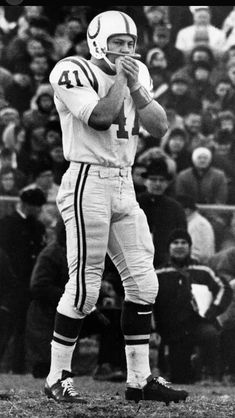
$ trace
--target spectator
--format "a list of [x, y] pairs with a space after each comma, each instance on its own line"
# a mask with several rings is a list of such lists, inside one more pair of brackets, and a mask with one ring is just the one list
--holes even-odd
[[0, 247], [0, 269], [1, 273], [0, 278], [0, 336], [1, 334], [0, 343], [0, 362], [4, 354], [5, 350], [10, 334], [11, 330], [14, 326], [14, 321], [17, 314], [16, 307], [16, 297], [18, 290], [17, 282], [8, 256]]
[[168, 76], [163, 68], [157, 67], [150, 67], [149, 70], [152, 80], [153, 84], [153, 97], [156, 101], [157, 100], [159, 95], [160, 95], [167, 91], [169, 87], [169, 81]]
[[194, 149], [198, 147], [211, 146], [211, 140], [209, 136], [210, 135], [206, 136], [203, 131], [202, 117], [202, 113], [199, 111], [194, 110], [190, 110], [185, 114], [184, 119], [184, 126], [187, 133], [188, 139], [188, 147], [187, 147], [190, 152], [193, 152]]
[[58, 24], [55, 32], [54, 45], [58, 59], [71, 55], [71, 50], [74, 46], [74, 42], [78, 39], [78, 35], [82, 37], [85, 29], [83, 19], [75, 13], [76, 14], [69, 14], [65, 19], [64, 24]]
[[207, 218], [200, 213], [193, 198], [189, 195], [178, 195], [177, 199], [184, 209], [187, 221], [187, 230], [192, 240], [191, 253], [192, 258], [197, 260], [199, 263], [206, 264], [208, 263], [209, 258], [213, 256], [215, 252], [215, 236], [213, 228], [211, 224]]
[[28, 21], [29, 25], [27, 29], [22, 31], [21, 28], [18, 28], [17, 33], [10, 41], [6, 52], [6, 66], [11, 72], [16, 73], [29, 73], [29, 55], [26, 47], [28, 39], [36, 37], [46, 40], [50, 41], [50, 35], [49, 33], [51, 25], [49, 19], [45, 16], [41, 15], [39, 16], [31, 17]]
[[42, 39], [35, 37], [36, 38], [31, 37], [33, 38], [29, 38], [26, 43], [26, 51], [28, 52], [30, 59], [34, 58], [35, 56], [39, 56], [45, 54], [46, 52], [46, 50], [43, 44], [43, 43]]
[[[26, 151], [26, 131], [25, 127], [21, 124], [22, 125], [16, 125], [13, 123], [9, 123], [7, 127], [3, 130], [2, 141], [5, 148], [11, 151], [11, 165], [19, 170], [26, 176], [24, 168], [29, 164], [29, 157]], [[26, 179], [20, 184], [18, 184], [19, 188], [25, 187], [26, 183]], [[10, 158], [10, 152], [9, 155]]]
[[[169, 14], [169, 6], [160, 6], [152, 5], [150, 6], [143, 6], [143, 11], [145, 19], [147, 24], [145, 29], [144, 30], [144, 42], [143, 49], [147, 47], [148, 48], [151, 44], [154, 30], [158, 27], [169, 27], [170, 29]], [[144, 53], [145, 55], [145, 51], [143, 51]]]
[[224, 52], [222, 56], [215, 64], [213, 70], [211, 74], [211, 80], [212, 84], [215, 84], [219, 78], [221, 78], [225, 76], [228, 63], [229, 63], [234, 59], [235, 53], [235, 45], [231, 45], [231, 46], [228, 50]]
[[15, 154], [12, 150], [7, 148], [3, 148], [0, 153], [0, 170], [11, 169], [14, 173], [14, 177], [16, 189], [18, 190], [25, 186], [27, 182], [27, 176], [18, 168]]
[[191, 153], [187, 150], [188, 142], [187, 134], [184, 128], [177, 127], [169, 131], [168, 129], [168, 134], [164, 138], [164, 143], [162, 143], [163, 148], [166, 153], [176, 162], [176, 169], [177, 173], [191, 166]]
[[162, 94], [158, 96], [158, 100], [161, 105], [167, 109], [170, 107], [171, 109], [173, 108], [181, 117], [185, 116], [191, 109], [191, 111], [195, 110], [200, 111], [201, 109], [201, 105], [200, 101], [193, 97], [191, 93], [191, 80], [186, 74], [179, 70], [171, 76], [170, 81], [169, 89]]
[[14, 169], [10, 167], [5, 167], [0, 170], [0, 196], [18, 196], [19, 194], [19, 189], [17, 188]]
[[49, 154], [49, 146], [46, 141], [45, 134], [45, 126], [38, 126], [40, 127], [35, 127], [31, 129], [26, 129], [26, 139], [24, 148], [27, 154], [28, 158], [23, 161], [21, 167], [22, 167], [22, 171], [26, 174], [28, 179], [28, 183], [32, 181], [33, 171], [35, 166], [37, 166], [40, 162], [45, 163], [51, 162], [51, 158]]
[[148, 68], [159, 68], [165, 71], [167, 76], [168, 74], [168, 63], [165, 54], [160, 48], [154, 47], [147, 52], [146, 59], [146, 64]]
[[69, 56], [74, 55], [80, 56], [86, 59], [90, 58], [90, 54], [87, 42], [87, 37], [85, 32], [81, 32], [76, 35], [75, 36], [73, 40], [71, 48], [69, 48], [65, 55], [65, 57]]
[[232, 110], [225, 110], [218, 112], [218, 129], [225, 130], [229, 132], [232, 136], [234, 139], [235, 133], [235, 115]]
[[19, 113], [16, 109], [9, 106], [10, 107], [4, 107], [4, 108], [0, 110], [0, 142], [2, 139], [2, 133], [6, 126], [11, 122], [17, 124], [15, 125], [19, 125], [20, 123], [20, 117]]
[[185, 194], [190, 195], [194, 198], [196, 203], [207, 204], [222, 204], [227, 202], [228, 192], [226, 178], [224, 172], [212, 166], [212, 153], [208, 148], [200, 147], [194, 150], [192, 154], [192, 160], [193, 166], [182, 171], [176, 176], [176, 195]]
[[[221, 115], [221, 120], [223, 119], [230, 120], [234, 119], [233, 110], [235, 103], [235, 96], [234, 92], [232, 88], [232, 84], [228, 77], [223, 77], [218, 79], [214, 87], [214, 92], [208, 97], [204, 97], [203, 101], [203, 109], [201, 114], [202, 122], [202, 129], [205, 134], [213, 134], [217, 125], [220, 124], [220, 113]], [[223, 112], [227, 112], [224, 114], [225, 118], [223, 116]], [[232, 122], [228, 122], [229, 126]], [[226, 116], [230, 113], [229, 117]]]
[[[168, 262], [161, 268], [156, 270], [159, 281], [159, 291], [154, 308], [157, 330], [162, 339], [161, 344], [169, 346], [169, 379], [175, 383], [192, 383], [196, 377], [192, 369], [191, 358], [195, 347], [200, 347], [200, 356], [202, 364], [207, 366], [207, 372], [211, 378], [217, 379], [220, 377], [219, 364], [219, 346], [220, 342], [217, 317], [228, 307], [232, 297], [232, 292], [228, 283], [215, 275], [212, 269], [198, 263], [191, 258], [191, 249], [192, 243], [190, 235], [186, 230], [176, 229], [170, 235], [168, 241]], [[197, 294], [200, 294], [205, 306], [201, 306]], [[201, 370], [197, 370], [197, 378], [200, 378]]]
[[209, 260], [209, 265], [218, 275], [222, 275], [225, 277], [233, 291], [233, 297], [231, 302], [227, 309], [218, 317], [218, 319], [222, 328], [221, 337], [221, 361], [222, 373], [224, 377], [228, 377], [232, 384], [234, 383], [235, 375], [235, 278], [234, 280], [235, 272], [235, 266], [234, 262], [235, 258], [235, 246], [233, 245], [230, 247], [225, 249], [218, 252], [212, 256]]
[[166, 191], [172, 178], [169, 172], [167, 164], [162, 157], [154, 161], [147, 167], [147, 171], [142, 175], [145, 179], [145, 184], [147, 191], [139, 196], [138, 201], [140, 206], [146, 214], [149, 226], [152, 236], [155, 249], [154, 264], [155, 267], [159, 266], [166, 261], [167, 251], [167, 237], [172, 230], [178, 227], [186, 227], [187, 225], [184, 211], [179, 203], [174, 199], [166, 195]]
[[45, 137], [46, 141], [49, 146], [52, 146], [56, 144], [60, 144], [62, 140], [62, 133], [60, 123], [58, 120], [50, 119], [49, 119], [45, 126]]
[[177, 34], [175, 46], [184, 53], [186, 58], [188, 57], [192, 50], [197, 44], [201, 44], [209, 46], [217, 59], [222, 55], [225, 41], [225, 37], [224, 32], [211, 24], [211, 12], [209, 6], [197, 5], [199, 6], [189, 6], [191, 12], [193, 17], [193, 23], [192, 25], [182, 29]]
[[49, 150], [49, 154], [51, 158], [52, 162], [52, 166], [53, 180], [55, 184], [59, 186], [61, 183], [62, 177], [69, 165], [69, 162], [65, 160], [63, 153], [62, 145], [63, 144], [58, 142], [51, 145], [50, 144]]
[[233, 112], [234, 107], [235, 103], [235, 91], [233, 87], [233, 83], [229, 77], [225, 75], [218, 79], [214, 87], [214, 91], [208, 98], [208, 99], [217, 110], [217, 112], [225, 111], [226, 110], [230, 110]]
[[16, 315], [14, 326], [11, 330], [12, 342], [12, 359], [11, 370], [15, 373], [25, 373], [25, 357], [24, 336], [26, 321], [26, 315], [30, 300], [29, 283], [32, 270], [38, 254], [45, 244], [45, 227], [37, 218], [43, 205], [46, 201], [44, 194], [40, 189], [31, 189], [27, 190], [23, 189], [20, 193], [20, 200], [14, 212], [10, 215], [5, 216], [0, 222], [0, 247], [5, 251], [9, 259], [18, 284]]
[[58, 191], [59, 186], [58, 185], [54, 183], [53, 179], [52, 162], [47, 162], [39, 161], [38, 164], [35, 164], [33, 171], [34, 182], [28, 185], [29, 188], [33, 187], [38, 187], [42, 190], [48, 201], [56, 201], [56, 198]]
[[[143, 164], [147, 166], [154, 164], [154, 163], [160, 161], [157, 159], [164, 159], [165, 162], [166, 160], [168, 171], [169, 169], [169, 175], [173, 181], [174, 178], [176, 173], [176, 169], [177, 169], [175, 161], [168, 155], [166, 153], [161, 147], [152, 146], [150, 147], [145, 150], [138, 156], [137, 161], [138, 163]], [[167, 187], [167, 192], [168, 192], [170, 187]]]
[[193, 65], [191, 75], [192, 78], [193, 94], [202, 104], [203, 102], [204, 97], [211, 97], [214, 90], [212, 85], [210, 81], [210, 76], [212, 68], [211, 67], [207, 62], [203, 61], [198, 61]]
[[10, 122], [3, 131], [2, 140], [4, 147], [5, 147], [13, 151], [20, 151], [20, 150], [22, 146], [25, 142], [25, 138], [26, 132], [25, 128], [22, 124], [18, 125], [12, 122]]
[[214, 55], [210, 47], [206, 45], [196, 45], [192, 50], [186, 62], [186, 66], [182, 67], [182, 71], [185, 71], [190, 78], [192, 78], [192, 71], [194, 67], [194, 65], [198, 62], [203, 62], [207, 63], [210, 67], [212, 70], [217, 63], [215, 59]]
[[29, 64], [30, 74], [34, 91], [35, 91], [42, 85], [47, 83], [49, 78], [49, 74], [51, 69], [51, 64], [49, 59], [46, 54], [40, 54], [42, 55], [37, 55], [32, 57]]
[[42, 16], [44, 11], [43, 6], [36, 5], [32, 6], [28, 6], [30, 5], [26, 6], [23, 6], [23, 14], [19, 17], [18, 22], [18, 34], [25, 34], [29, 30], [30, 22], [31, 19], [37, 17], [35, 18]]
[[[9, 105], [17, 109], [21, 116], [24, 111], [29, 109], [30, 105], [30, 101], [34, 93], [32, 81], [28, 73], [18, 72], [13, 74], [13, 79], [12, 83], [8, 86], [6, 86], [5, 92], [6, 98], [9, 102]], [[24, 100], [21, 100], [23, 96]]]
[[41, 84], [43, 85], [39, 86], [35, 94], [32, 99], [31, 104], [31, 108], [24, 112], [23, 115], [22, 120], [25, 127], [31, 129], [35, 127], [44, 126], [48, 121], [54, 109], [53, 94], [50, 85], [46, 84]]
[[235, 203], [235, 169], [234, 164], [235, 136], [233, 132], [233, 134], [226, 129], [218, 129], [215, 135], [214, 140], [214, 145], [213, 158], [212, 162], [213, 166], [223, 171], [225, 174], [227, 182], [228, 191], [227, 204], [234, 205]]
[[48, 234], [52, 235], [55, 224], [58, 218], [58, 210], [56, 204], [56, 199], [59, 188], [59, 185], [54, 182], [53, 175], [53, 164], [51, 160], [45, 161], [39, 161], [35, 165], [33, 169], [33, 182], [28, 185], [27, 188], [40, 188], [45, 196], [47, 200], [47, 204], [42, 209], [40, 215], [40, 219], [48, 230]]
[[169, 13], [168, 6], [162, 6], [153, 5], [149, 6], [144, 6], [143, 8], [144, 14], [150, 27], [152, 29], [156, 27], [163, 26], [168, 26], [170, 22], [169, 21]]
[[152, 40], [152, 46], [150, 42], [151, 48], [157, 47], [161, 49], [164, 53], [168, 64], [168, 69], [171, 74], [183, 67], [184, 63], [184, 54], [172, 44], [171, 40], [171, 28], [166, 25], [158, 25], [153, 29]]

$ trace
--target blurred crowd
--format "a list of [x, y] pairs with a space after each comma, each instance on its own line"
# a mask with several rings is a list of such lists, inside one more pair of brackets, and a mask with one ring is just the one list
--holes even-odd
[[[235, 267], [232, 256], [235, 251], [235, 212], [223, 209], [235, 203], [235, 6], [115, 6], [109, 7], [81, 6], [27, 6], [0, 6], [0, 200], [0, 262], [1, 266], [0, 327], [2, 337], [0, 345], [0, 360], [6, 356], [6, 347], [12, 352], [2, 369], [16, 373], [23, 373], [28, 370], [28, 362], [35, 377], [47, 376], [49, 362], [49, 346], [52, 334], [54, 312], [67, 280], [65, 245], [61, 240], [61, 222], [55, 203], [60, 181], [69, 164], [63, 157], [61, 129], [48, 76], [56, 61], [75, 54], [89, 59], [90, 55], [86, 39], [87, 26], [91, 19], [101, 11], [114, 9], [126, 12], [135, 20], [138, 31], [138, 52], [150, 71], [154, 98], [166, 109], [169, 128], [164, 138], [153, 137], [141, 126], [136, 158], [133, 168], [133, 178], [138, 202], [146, 214], [156, 251], [154, 265], [160, 278], [173, 270], [180, 285], [185, 281], [185, 292], [181, 295], [181, 287], [175, 292], [180, 296], [174, 310], [175, 318], [183, 300], [188, 300], [191, 310], [195, 301], [188, 279], [203, 282], [213, 296], [206, 316], [194, 311], [184, 317], [179, 335], [166, 336], [164, 330], [171, 326], [171, 322], [161, 325], [161, 299], [168, 295], [169, 288], [162, 287], [164, 294], [160, 293], [159, 304], [153, 319], [153, 335], [158, 334], [153, 345], [159, 353], [158, 366], [176, 382], [200, 379], [205, 371], [216, 378], [227, 374], [235, 379], [234, 337], [235, 333], [234, 296]], [[125, 364], [122, 338], [119, 325], [123, 292], [118, 273], [107, 256], [99, 303], [84, 327], [84, 336], [98, 334], [100, 347], [95, 379], [125, 380]], [[201, 356], [199, 348], [202, 344], [218, 347], [214, 355], [215, 363], [221, 366], [205, 369], [209, 355]], [[173, 367], [182, 363], [176, 351], [189, 357], [189, 368], [183, 373]], [[188, 247], [188, 252], [171, 250], [171, 243]], [[176, 229], [182, 233], [174, 236], [169, 243], [169, 238]], [[219, 210], [208, 210], [205, 205], [211, 205]], [[210, 336], [209, 342], [203, 339], [204, 333]], [[201, 373], [195, 371], [195, 364], [200, 366]], [[6, 204], [4, 198], [17, 198], [18, 202], [8, 199]], [[200, 316], [200, 323], [195, 320], [195, 315]], [[184, 338], [191, 334], [190, 343]], [[200, 276], [192, 279], [192, 272]]]

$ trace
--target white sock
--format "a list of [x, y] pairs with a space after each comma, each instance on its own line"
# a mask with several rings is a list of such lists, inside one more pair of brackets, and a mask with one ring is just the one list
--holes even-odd
[[71, 365], [73, 352], [76, 344], [72, 346], [66, 346], [59, 343], [55, 341], [51, 341], [51, 362], [49, 375], [47, 377], [47, 382], [49, 386], [51, 386], [59, 380], [62, 376], [62, 370], [71, 371]]
[[141, 388], [146, 385], [147, 379], [151, 374], [150, 366], [149, 361], [149, 344], [143, 344], [139, 345], [126, 345], [125, 350], [126, 354], [127, 370], [127, 386], [137, 388]]

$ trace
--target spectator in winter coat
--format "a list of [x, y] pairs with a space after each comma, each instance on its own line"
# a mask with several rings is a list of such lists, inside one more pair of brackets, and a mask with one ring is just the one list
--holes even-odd
[[155, 251], [154, 262], [155, 268], [166, 261], [167, 255], [167, 239], [172, 230], [178, 227], [182, 227], [186, 228], [187, 225], [184, 211], [180, 204], [173, 198], [166, 195], [166, 191], [172, 179], [167, 164], [164, 159], [160, 158], [154, 161], [147, 167], [147, 171], [143, 175], [147, 191], [138, 197], [138, 201], [140, 206], [146, 214], [150, 230], [152, 234]]
[[157, 25], [153, 30], [151, 48], [157, 47], [161, 49], [164, 53], [166, 57], [168, 65], [168, 69], [171, 74], [176, 71], [184, 65], [184, 54], [180, 50], [175, 47], [171, 41], [171, 30], [169, 26], [165, 25]]
[[32, 99], [31, 104], [31, 108], [25, 111], [22, 118], [23, 123], [26, 128], [33, 129], [34, 127], [45, 126], [49, 119], [54, 109], [53, 94], [52, 90], [50, 85], [46, 84], [41, 84], [38, 88], [35, 94]]
[[226, 203], [228, 194], [226, 177], [223, 171], [211, 166], [212, 158], [212, 153], [208, 148], [200, 147], [193, 150], [192, 157], [193, 166], [180, 172], [176, 177], [176, 195], [184, 194], [190, 195], [194, 198], [196, 203], [207, 204]]
[[24, 343], [26, 319], [27, 310], [29, 305], [30, 297], [29, 285], [31, 273], [38, 254], [44, 246], [46, 237], [44, 225], [37, 219], [41, 210], [42, 206], [46, 203], [46, 199], [43, 193], [39, 188], [25, 190], [20, 190], [20, 200], [15, 210], [12, 214], [8, 215], [1, 219], [0, 224], [0, 247], [5, 251], [9, 258], [18, 287], [16, 306], [17, 315], [14, 322], [14, 326], [11, 330], [13, 352], [12, 355], [12, 371], [15, 373], [23, 373], [26, 371], [25, 356], [25, 347]]
[[177, 173], [191, 166], [191, 153], [187, 150], [188, 142], [187, 133], [185, 129], [178, 127], [176, 127], [171, 130], [169, 130], [167, 134], [164, 138], [164, 145], [162, 141], [163, 150], [176, 162]]
[[218, 317], [218, 319], [222, 328], [221, 336], [221, 340], [222, 374], [226, 375], [233, 383], [235, 379], [235, 245], [224, 250], [222, 250], [213, 255], [209, 260], [209, 265], [218, 275], [222, 275], [225, 277], [233, 291], [233, 297], [231, 302], [227, 309]]
[[188, 109], [190, 110], [184, 115], [184, 127], [187, 133], [188, 143], [187, 149], [191, 152], [196, 148], [199, 147], [203, 146], [207, 146], [207, 139], [203, 132], [202, 117], [201, 112], [198, 110], [192, 110]]
[[9, 258], [4, 250], [0, 249], [0, 269], [1, 273], [0, 278], [0, 336], [1, 334], [0, 343], [0, 362], [3, 357], [9, 336], [10, 336], [11, 330], [14, 326], [14, 321], [16, 317], [17, 313], [16, 306], [16, 296], [18, 293], [18, 286]]
[[166, 109], [170, 108], [175, 110], [179, 115], [183, 117], [190, 111], [201, 111], [201, 102], [192, 95], [191, 90], [191, 79], [184, 73], [180, 70], [171, 75], [169, 88], [165, 92], [158, 96], [158, 100], [161, 105]]
[[180, 30], [177, 35], [176, 40], [175, 46], [184, 53], [186, 59], [192, 50], [196, 45], [201, 44], [209, 46], [212, 50], [216, 57], [220, 57], [222, 54], [225, 41], [225, 36], [223, 31], [215, 26], [211, 25], [211, 15], [210, 6], [199, 5], [197, 6], [189, 6], [191, 12], [193, 17], [193, 24]]
[[224, 171], [226, 177], [228, 190], [228, 194], [227, 203], [231, 205], [235, 205], [235, 168], [234, 164], [235, 150], [235, 134], [230, 132], [226, 129], [220, 129], [216, 131], [214, 138], [214, 143], [213, 158], [212, 162], [214, 167]]
[[169, 237], [168, 242], [168, 251], [169, 261], [161, 268], [156, 270], [159, 281], [159, 291], [154, 308], [157, 331], [161, 336], [163, 344], [169, 346], [169, 377], [171, 381], [177, 383], [181, 382], [188, 383], [194, 381], [191, 358], [195, 346], [200, 346], [200, 353], [203, 363], [207, 365], [209, 374], [215, 378], [218, 377], [219, 343], [219, 336], [217, 316], [224, 312], [231, 301], [232, 292], [228, 283], [216, 276], [212, 269], [198, 263], [191, 258], [191, 250], [192, 242], [187, 230], [175, 229]]

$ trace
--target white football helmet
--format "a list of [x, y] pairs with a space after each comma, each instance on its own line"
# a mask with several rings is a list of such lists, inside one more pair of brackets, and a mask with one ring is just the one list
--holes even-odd
[[130, 35], [134, 38], [136, 46], [137, 36], [137, 29], [135, 24], [131, 17], [123, 12], [112, 10], [114, 11], [106, 11], [101, 13], [95, 17], [93, 19], [90, 23], [87, 30], [87, 40], [89, 48], [90, 54], [97, 59], [104, 59], [111, 65], [110, 61], [107, 59], [106, 54], [108, 51], [107, 42], [109, 37], [116, 35], [122, 34], [126, 35]]

